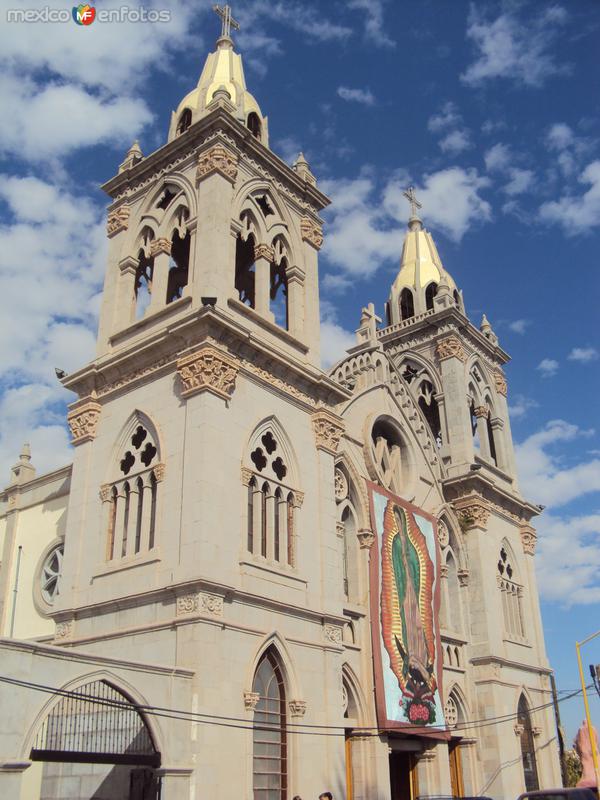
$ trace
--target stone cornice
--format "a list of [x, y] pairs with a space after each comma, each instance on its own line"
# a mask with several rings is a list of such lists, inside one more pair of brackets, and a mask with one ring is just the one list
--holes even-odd
[[[26, 508], [30, 505], [37, 505], [40, 501], [38, 494], [29, 501], [26, 496], [54, 482], [61, 482], [56, 490], [51, 490], [49, 494], [43, 494], [43, 502], [69, 494], [70, 486], [64, 483], [70, 479], [72, 470], [72, 463], [53, 471], [37, 476], [30, 481], [19, 485], [20, 509]], [[8, 496], [16, 487], [9, 486], [0, 492], [0, 501], [6, 500]]]
[[71, 431], [72, 437], [72, 445], [78, 445], [95, 439], [97, 426], [99, 422], [101, 410], [101, 405], [95, 401], [94, 397], [90, 396], [83, 398], [72, 405], [67, 415], [67, 421]]
[[313, 425], [316, 447], [329, 453], [334, 455], [338, 452], [339, 443], [344, 431], [345, 427], [344, 421], [337, 415], [325, 409], [319, 409], [313, 416]]
[[130, 385], [140, 383], [175, 369], [178, 360], [196, 351], [201, 343], [218, 344], [230, 357], [239, 359], [241, 373], [268, 384], [297, 401], [302, 406], [313, 409], [320, 403], [333, 406], [349, 398], [351, 394], [321, 370], [295, 358], [251, 332], [238, 320], [217, 307], [203, 306], [184, 315], [154, 332], [147, 333], [142, 341], [137, 337], [114, 352], [99, 358], [86, 367], [71, 374], [62, 380], [64, 386], [78, 394], [96, 399], [113, 394]]
[[126, 191], [136, 189], [139, 184], [159, 174], [166, 174], [189, 157], [194, 160], [199, 147], [206, 146], [207, 140], [211, 135], [219, 133], [234, 140], [235, 144], [267, 170], [278, 180], [302, 200], [308, 203], [317, 211], [329, 205], [329, 199], [319, 190], [301, 177], [270, 150], [259, 142], [244, 125], [240, 123], [227, 111], [218, 108], [195, 123], [184, 133], [161, 147], [130, 168], [114, 176], [101, 187], [113, 199], [122, 196]]
[[[540, 665], [536, 665], [513, 661], [500, 656], [490, 655], [483, 656], [471, 656], [470, 661], [474, 667], [486, 666], [494, 664], [504, 667], [526, 671], [543, 675], [548, 675], [552, 674], [553, 670], [549, 668]], [[537, 688], [536, 686], [536, 691], [548, 693], [549, 689]]]
[[233, 359], [224, 351], [208, 344], [204, 344], [197, 350], [178, 360], [177, 369], [182, 387], [181, 396], [186, 398], [205, 391], [210, 392], [223, 399], [228, 400], [235, 390], [236, 378], [239, 371], [239, 361]]
[[444, 495], [447, 501], [454, 503], [465, 498], [478, 498], [485, 502], [491, 512], [519, 525], [527, 523], [531, 518], [540, 514], [540, 508], [517, 495], [502, 489], [485, 476], [480, 474], [470, 473], [464, 476], [443, 479]]

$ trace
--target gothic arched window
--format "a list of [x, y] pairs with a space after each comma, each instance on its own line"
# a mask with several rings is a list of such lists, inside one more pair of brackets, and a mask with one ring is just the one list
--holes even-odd
[[518, 705], [517, 719], [518, 731], [520, 739], [520, 744], [526, 792], [539, 790], [539, 784], [533, 730], [530, 713], [527, 701], [524, 695], [521, 695]]
[[149, 227], [143, 229], [140, 238], [140, 245], [137, 256], [138, 261], [134, 283], [134, 296], [133, 301], [135, 309], [135, 318], [140, 319], [144, 314], [150, 303], [152, 290], [152, 285], [154, 274], [154, 258], [151, 254], [151, 243], [154, 238], [154, 233]]
[[283, 675], [275, 651], [270, 647], [260, 660], [254, 678], [252, 690], [259, 697], [254, 710], [253, 729], [253, 790], [255, 800], [287, 800], [287, 777], [288, 771], [286, 709], [286, 695]]
[[171, 251], [169, 263], [166, 303], [168, 304], [182, 297], [184, 288], [188, 284], [189, 274], [190, 247], [191, 239], [186, 223], [188, 214], [187, 209], [182, 207], [179, 211], [177, 224], [171, 238]]
[[106, 561], [112, 561], [144, 554], [153, 549], [155, 544], [156, 516], [158, 481], [162, 478], [164, 467], [160, 462], [157, 438], [150, 425], [136, 415], [125, 437], [112, 469], [113, 482], [104, 485], [101, 490], [101, 497], [106, 506], [105, 518], [106, 540]]
[[273, 247], [274, 259], [270, 266], [270, 308], [275, 318], [276, 324], [285, 329], [289, 329], [288, 288], [288, 280], [287, 276], [288, 264], [288, 250], [280, 237], [274, 241]]
[[396, 494], [400, 494], [405, 490], [410, 477], [409, 451], [404, 438], [398, 427], [389, 418], [378, 418], [373, 425], [371, 433], [371, 446], [368, 454], [373, 465], [377, 478], [383, 486]]
[[426, 287], [425, 296], [425, 302], [427, 310], [432, 310], [434, 307], [434, 298], [437, 292], [437, 283], [433, 282]]
[[341, 539], [342, 561], [342, 589], [345, 598], [353, 602], [359, 602], [358, 553], [358, 542], [357, 535], [359, 527], [357, 509], [359, 501], [356, 490], [345, 469], [341, 464], [336, 466], [334, 479], [337, 510], [337, 529], [338, 535]]
[[243, 473], [246, 490], [246, 546], [249, 553], [275, 564], [294, 567], [296, 546], [295, 514], [303, 495], [289, 482], [293, 473], [290, 467], [290, 460], [282, 444], [282, 438], [277, 431], [262, 427], [252, 440]]
[[242, 229], [238, 235], [236, 242], [235, 271], [235, 288], [238, 293], [240, 301], [250, 307], [255, 309], [255, 286], [256, 282], [255, 267], [256, 228], [250, 213], [244, 212], [241, 218]]
[[509, 638], [514, 637], [521, 639], [525, 637], [524, 620], [522, 610], [523, 588], [518, 579], [515, 561], [506, 541], [501, 547], [497, 564], [497, 580], [501, 595], [505, 631]]
[[247, 126], [253, 136], [260, 140], [261, 136], [261, 122], [259, 117], [257, 113], [252, 112], [248, 115], [247, 122]]
[[441, 422], [438, 402], [435, 396], [435, 390], [431, 381], [426, 378], [424, 378], [419, 385], [418, 398], [418, 403], [426, 419], [438, 447], [442, 445]]
[[192, 113], [190, 109], [186, 107], [180, 115], [176, 130], [176, 134], [179, 135], [183, 133], [191, 126], [192, 122]]
[[405, 320], [414, 316], [414, 300], [412, 292], [409, 288], [404, 288], [400, 295], [400, 314], [401, 320]]

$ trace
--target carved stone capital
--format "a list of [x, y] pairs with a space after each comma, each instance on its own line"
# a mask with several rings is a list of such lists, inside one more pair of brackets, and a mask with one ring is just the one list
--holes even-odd
[[73, 633], [73, 620], [68, 620], [66, 621], [58, 622], [56, 625], [54, 638], [57, 640], [63, 640], [72, 637]]
[[507, 382], [504, 373], [497, 369], [494, 373], [494, 381], [497, 392], [502, 395], [506, 397], [507, 395]]
[[121, 275], [125, 275], [129, 274], [134, 275], [136, 274], [139, 262], [138, 259], [131, 256], [127, 256], [119, 261], [119, 270]]
[[236, 379], [239, 369], [239, 364], [226, 354], [209, 345], [205, 345], [195, 352], [177, 361], [177, 369], [182, 385], [182, 397], [186, 398], [203, 391], [208, 391], [223, 399], [228, 400], [234, 392]]
[[249, 486], [253, 476], [253, 471], [246, 467], [241, 467], [241, 478], [243, 486]]
[[102, 503], [106, 502], [111, 500], [112, 494], [112, 484], [104, 484], [100, 487], [99, 496]]
[[163, 253], [170, 255], [171, 253], [172, 244], [170, 240], [166, 238], [162, 237], [161, 238], [155, 239], [150, 242], [150, 256], [153, 257], [157, 256]]
[[437, 355], [439, 360], [443, 360], [451, 357], [457, 358], [464, 363], [467, 356], [461, 341], [456, 335], [451, 335], [438, 341], [436, 349]]
[[176, 610], [177, 616], [198, 613], [208, 613], [217, 616], [222, 616], [223, 610], [223, 597], [201, 592], [197, 592], [177, 597]]
[[269, 262], [273, 262], [275, 258], [274, 249], [270, 246], [263, 243], [255, 244], [254, 251], [254, 259], [257, 260], [262, 258]]
[[71, 431], [73, 444], [78, 445], [91, 440], [95, 438], [101, 411], [101, 405], [94, 401], [90, 400], [74, 408], [67, 414], [67, 421]]
[[484, 529], [486, 528], [489, 520], [490, 513], [490, 509], [486, 501], [482, 498], [476, 498], [466, 497], [453, 502], [455, 509], [459, 517], [468, 528], [478, 527]]
[[469, 581], [470, 573], [468, 569], [458, 569], [457, 576], [458, 580], [461, 587], [465, 587], [469, 585]]
[[524, 730], [524, 725], [517, 722], [514, 726], [514, 732], [517, 737], [519, 737], [523, 734]]
[[487, 418], [489, 414], [489, 410], [487, 406], [483, 405], [474, 407], [473, 412], [476, 418]]
[[107, 235], [110, 239], [112, 237], [121, 231], [127, 229], [129, 224], [130, 210], [130, 206], [124, 203], [117, 208], [113, 210], [108, 214], [107, 223]]
[[164, 478], [166, 469], [166, 465], [163, 463], [158, 463], [153, 468], [153, 474], [157, 482], [161, 482]]
[[303, 717], [306, 711], [307, 705], [306, 701], [298, 700], [290, 700], [289, 703], [290, 716], [295, 717]]
[[254, 710], [259, 701], [260, 697], [258, 693], [250, 691], [245, 691], [243, 695], [244, 701], [244, 705], [246, 710]]
[[535, 530], [530, 524], [525, 524], [520, 526], [519, 530], [521, 539], [522, 546], [524, 553], [533, 556], [535, 552], [537, 540], [537, 535]]
[[372, 546], [375, 541], [375, 534], [369, 529], [360, 529], [357, 533], [357, 537], [359, 541], [359, 545], [360, 549], [364, 549], [369, 550]]
[[323, 631], [323, 635], [326, 641], [330, 642], [337, 645], [341, 644], [343, 639], [343, 635], [342, 628], [338, 626], [329, 624], [324, 626]]
[[238, 159], [237, 155], [220, 144], [216, 144], [211, 148], [200, 155], [196, 173], [196, 181], [199, 182], [204, 178], [213, 173], [218, 173], [233, 183], [237, 176], [238, 166]]
[[344, 430], [344, 425], [342, 420], [336, 415], [326, 410], [321, 410], [313, 414], [312, 418], [317, 450], [318, 448], [332, 454], [336, 454], [338, 449], [340, 440]]
[[448, 567], [446, 564], [442, 564], [440, 568], [440, 574], [441, 578], [447, 578], [448, 576]]
[[294, 491], [293, 494], [292, 504], [294, 508], [301, 508], [304, 501], [305, 493], [300, 491]]
[[312, 245], [315, 249], [319, 250], [323, 243], [323, 236], [322, 227], [318, 226], [313, 220], [306, 216], [303, 216], [300, 223], [302, 239]]

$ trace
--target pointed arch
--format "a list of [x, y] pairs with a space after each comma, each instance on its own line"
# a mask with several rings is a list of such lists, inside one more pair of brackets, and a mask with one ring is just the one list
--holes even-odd
[[535, 791], [539, 789], [539, 781], [534, 734], [531, 711], [532, 706], [528, 699], [526, 691], [522, 690], [517, 702], [517, 726], [516, 730], [519, 736], [524, 780], [526, 791]]
[[351, 456], [348, 452], [344, 451], [340, 455], [336, 461], [335, 466], [342, 469], [345, 473], [349, 484], [349, 495], [352, 500], [355, 512], [357, 515], [358, 528], [370, 528], [370, 517], [368, 496], [364, 487], [364, 481]]
[[[354, 671], [348, 662], [342, 663], [342, 688], [345, 681], [347, 687], [351, 693], [351, 697], [347, 698], [353, 700], [356, 711], [356, 716], [352, 717], [348, 714], [348, 719], [354, 719], [358, 722], [357, 727], [364, 725], [367, 719], [367, 714], [366, 712], [367, 706], [364, 694], [361, 687], [360, 682]], [[350, 711], [350, 701], [348, 704], [348, 711]]]
[[[148, 433], [141, 444], [146, 445], [148, 441], [152, 442], [157, 451], [155, 457], [151, 460], [154, 464], [159, 463], [164, 450], [161, 433], [159, 427], [149, 415], [139, 409], [135, 409], [123, 424], [113, 446], [106, 474], [106, 483], [117, 477], [123, 477], [118, 470], [118, 463], [122, 455], [133, 446], [131, 441], [140, 426]], [[138, 447], [138, 451], [142, 448]]]
[[277, 656], [283, 676], [287, 695], [290, 699], [303, 700], [303, 695], [297, 672], [294, 666], [287, 641], [276, 629], [264, 637], [256, 649], [248, 668], [246, 685], [251, 688], [257, 670], [260, 663], [267, 651], [272, 650]]
[[[271, 415], [259, 421], [248, 438], [244, 449], [243, 464], [263, 475], [272, 475], [272, 464], [267, 464], [265, 470], [256, 470], [256, 465], [251, 457], [256, 448], [262, 450], [268, 462], [274, 462], [277, 457], [281, 457], [286, 470], [285, 476], [282, 478], [275, 474], [274, 479], [296, 490], [301, 490], [300, 471], [295, 450], [280, 421], [275, 415]], [[277, 447], [271, 452], [267, 452], [267, 448], [262, 440], [270, 432]], [[268, 444], [270, 449], [273, 444]]]
[[189, 179], [181, 173], [175, 172], [163, 176], [161, 180], [157, 183], [152, 193], [148, 195], [141, 212], [140, 217], [143, 218], [149, 214], [163, 221], [166, 216], [163, 209], [163, 214], [155, 214], [156, 203], [160, 201], [166, 188], [177, 189], [173, 192], [173, 196], [169, 204], [169, 211], [172, 204], [176, 199], [179, 201], [181, 193], [185, 199], [185, 203], [189, 209], [191, 217], [195, 217], [197, 212], [196, 197], [195, 189]]

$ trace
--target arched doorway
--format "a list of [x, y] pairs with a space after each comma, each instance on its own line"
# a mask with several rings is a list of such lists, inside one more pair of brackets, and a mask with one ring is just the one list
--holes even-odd
[[518, 705], [517, 721], [520, 743], [525, 785], [526, 792], [539, 790], [539, 784], [533, 732], [530, 713], [527, 701], [524, 695], [521, 695]]
[[[40, 792], [40, 800], [52, 800], [59, 797], [68, 796], [80, 798], [109, 797], [113, 800], [160, 800], [160, 779], [156, 772], [161, 762], [161, 756], [155, 746], [151, 732], [142, 712], [134, 702], [106, 680], [94, 680], [73, 691], [64, 691], [61, 698], [52, 708], [37, 732], [30, 754], [31, 761], [43, 762]], [[78, 793], [73, 794], [75, 785]]]

